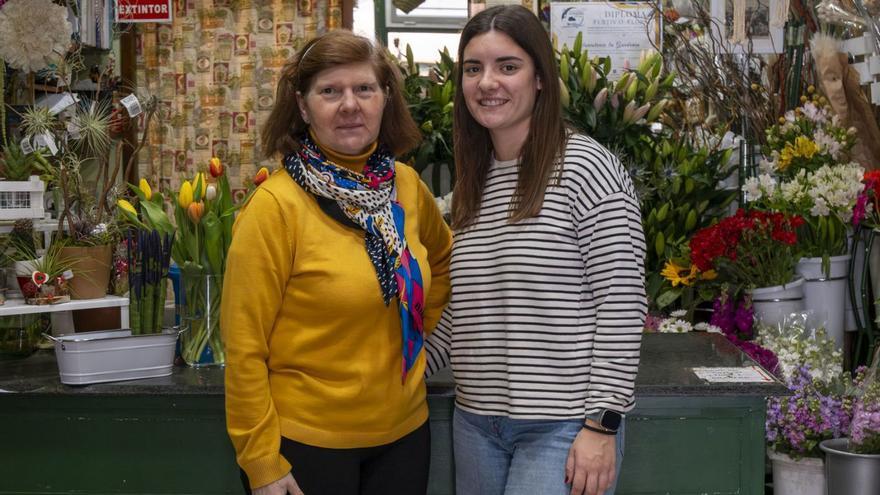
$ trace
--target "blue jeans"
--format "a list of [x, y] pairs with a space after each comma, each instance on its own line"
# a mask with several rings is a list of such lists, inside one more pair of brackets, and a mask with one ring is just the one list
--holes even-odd
[[[569, 495], [571, 486], [565, 483], [565, 467], [570, 447], [582, 427], [583, 420], [529, 420], [513, 419], [503, 416], [486, 416], [474, 414], [455, 408], [453, 421], [454, 453], [457, 495]], [[622, 424], [617, 436], [616, 472], [619, 473], [623, 458], [624, 429]], [[613, 495], [617, 481], [616, 477], [614, 482], [604, 495]]]

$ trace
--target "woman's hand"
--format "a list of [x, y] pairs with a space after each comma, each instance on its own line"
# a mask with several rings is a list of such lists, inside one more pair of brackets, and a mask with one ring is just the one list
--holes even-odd
[[304, 495], [290, 472], [282, 478], [266, 485], [252, 490], [252, 495]]
[[614, 482], [616, 471], [616, 437], [612, 435], [606, 435], [582, 429], [578, 434], [570, 449], [565, 470], [567, 483], [572, 484], [570, 495], [602, 495]]

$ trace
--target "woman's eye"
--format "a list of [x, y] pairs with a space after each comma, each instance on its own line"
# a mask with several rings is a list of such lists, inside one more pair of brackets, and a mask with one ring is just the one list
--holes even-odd
[[516, 71], [519, 68], [515, 65], [511, 64], [506, 64], [501, 67], [502, 71], [507, 73]]
[[324, 88], [319, 91], [319, 94], [326, 95], [331, 95], [335, 93], [335, 89], [333, 88]]
[[475, 74], [479, 72], [480, 68], [477, 66], [468, 66], [464, 68], [464, 72], [467, 74]]

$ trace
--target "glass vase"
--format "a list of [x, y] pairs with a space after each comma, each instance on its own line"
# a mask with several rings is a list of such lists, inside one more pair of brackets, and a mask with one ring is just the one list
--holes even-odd
[[220, 332], [220, 306], [222, 290], [222, 275], [181, 272], [180, 284], [181, 292], [177, 308], [180, 327], [180, 355], [189, 366], [197, 367], [208, 366], [222, 366], [225, 362], [225, 354]]
[[23, 314], [0, 317], [0, 359], [18, 358], [27, 357], [36, 350], [41, 339], [41, 333], [45, 330], [40, 314]]

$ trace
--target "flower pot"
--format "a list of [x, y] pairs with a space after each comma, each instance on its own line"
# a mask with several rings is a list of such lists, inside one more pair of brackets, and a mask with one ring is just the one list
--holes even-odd
[[225, 365], [225, 354], [220, 332], [220, 305], [222, 290], [222, 276], [181, 271], [181, 283], [182, 293], [176, 309], [180, 324], [180, 355], [188, 365], [195, 367]]
[[106, 295], [110, 280], [112, 261], [112, 247], [107, 245], [85, 247], [71, 246], [61, 248], [60, 255], [63, 259], [69, 261], [75, 276], [69, 282], [70, 291], [72, 299], [92, 299], [101, 298]]
[[0, 317], [0, 359], [19, 358], [28, 356], [36, 350], [41, 339], [41, 334], [44, 330], [40, 314], [22, 314]]
[[843, 349], [844, 328], [846, 321], [846, 309], [849, 254], [830, 258], [830, 273], [827, 277], [822, 269], [822, 258], [801, 258], [796, 266], [796, 272], [804, 278], [804, 305], [806, 310], [812, 310], [818, 322], [823, 322], [828, 336], [833, 338], [839, 349]]
[[798, 277], [787, 284], [753, 289], [750, 292], [754, 312], [755, 320], [769, 326], [781, 325], [790, 314], [800, 312], [804, 310], [803, 278]]
[[770, 449], [768, 455], [772, 463], [773, 487], [773, 495], [826, 495], [825, 471], [822, 459], [807, 457], [795, 460], [784, 454], [778, 453]]
[[36, 286], [32, 281], [32, 274], [36, 265], [41, 261], [42, 257], [32, 260], [14, 261], [12, 265], [12, 271], [18, 288], [25, 299], [32, 298], [36, 296], [38, 290]]
[[848, 447], [849, 441], [846, 437], [841, 439], [825, 440], [820, 443], [820, 448], [826, 454], [825, 463], [825, 471], [827, 482], [827, 493], [832, 494], [861, 495], [875, 495], [880, 493], [880, 454], [858, 454], [850, 452]]

